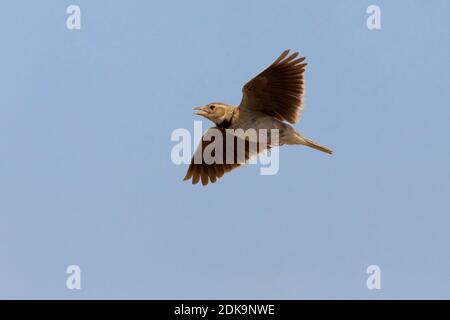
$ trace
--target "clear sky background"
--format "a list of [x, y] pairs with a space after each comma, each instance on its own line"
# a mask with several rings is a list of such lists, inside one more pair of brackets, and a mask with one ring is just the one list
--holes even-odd
[[[9, 1], [0, 5], [0, 298], [149, 298], [153, 299], [202, 298], [308, 299], [313, 298], [450, 298], [450, 13], [450, 1], [160, 1]], [[280, 151], [280, 172], [275, 176], [261, 176], [257, 165], [242, 167], [207, 188], [181, 181], [188, 166], [171, 163], [171, 132], [178, 127], [193, 130], [193, 107], [215, 101], [239, 104], [242, 85], [264, 68], [288, 47], [307, 56], [305, 111], [297, 130], [336, 151], [331, 157], [305, 147], [283, 147]], [[66, 7], [72, 3], [82, 7], [81, 31], [71, 31], [66, 28]], [[82, 271], [82, 290], [66, 289], [67, 265], [78, 264]], [[368, 31], [366, 8], [372, 3], [381, 6], [382, 30]], [[375, 264], [381, 267], [381, 290], [366, 289], [366, 267]]]

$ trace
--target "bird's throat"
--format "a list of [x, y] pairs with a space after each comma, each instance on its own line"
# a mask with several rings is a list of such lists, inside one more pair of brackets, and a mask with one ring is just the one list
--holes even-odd
[[225, 119], [219, 124], [217, 124], [217, 128], [218, 127], [221, 129], [226, 129], [230, 128], [232, 120], [232, 119], [229, 120]]
[[231, 127], [233, 120], [236, 114], [236, 108], [233, 108], [231, 112], [229, 113], [232, 113], [224, 117], [223, 121], [219, 124], [215, 124], [218, 125], [216, 126], [222, 129], [227, 129]]

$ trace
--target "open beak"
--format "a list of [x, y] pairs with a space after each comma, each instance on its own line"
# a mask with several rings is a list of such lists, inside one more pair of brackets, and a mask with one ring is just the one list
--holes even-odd
[[196, 107], [192, 109], [200, 111], [195, 113], [197, 115], [203, 116], [207, 116], [209, 114], [209, 110], [207, 106], [203, 106], [199, 107]]

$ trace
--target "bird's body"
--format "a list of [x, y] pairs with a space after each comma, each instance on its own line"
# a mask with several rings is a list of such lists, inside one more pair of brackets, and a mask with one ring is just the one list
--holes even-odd
[[236, 106], [227, 105], [222, 103], [215, 103], [215, 107], [219, 106], [226, 109], [229, 117], [225, 117], [222, 122], [216, 122], [216, 126], [226, 129], [240, 129], [247, 130], [253, 128], [253, 129], [264, 128], [269, 129], [274, 128], [278, 125], [273, 121], [273, 118], [264, 114], [257, 112], [250, 112], [246, 110], [242, 110]]
[[[223, 158], [219, 160], [225, 160], [226, 153], [235, 152], [231, 155], [232, 161], [217, 161], [213, 163], [203, 160], [203, 151], [214, 141], [203, 138], [195, 153], [202, 153], [200, 157], [194, 155], [184, 180], [192, 179], [194, 184], [201, 180], [203, 185], [214, 182], [225, 173], [234, 169], [245, 163], [251, 157], [275, 145], [305, 145], [330, 154], [331, 150], [314, 142], [298, 133], [288, 122], [293, 123], [297, 122], [303, 107], [304, 82], [303, 75], [305, 68], [304, 57], [296, 59], [298, 52], [288, 56], [289, 51], [287, 49], [274, 63], [246, 84], [243, 88], [243, 98], [239, 106], [233, 106], [218, 102], [194, 109], [199, 110], [197, 114], [205, 117], [215, 123], [215, 127], [211, 128], [207, 132], [216, 131], [224, 138], [230, 138], [232, 145], [223, 143]], [[248, 143], [252, 140], [251, 136], [241, 136], [231, 133], [237, 130], [246, 131], [253, 130], [257, 133], [253, 138], [254, 142], [259, 143], [256, 150], [251, 149]], [[239, 157], [235, 147], [241, 138], [245, 140], [245, 157]], [[274, 130], [278, 133], [276, 141], [271, 134]], [[258, 134], [268, 133], [264, 139]], [[197, 164], [195, 159], [201, 159]], [[268, 144], [261, 144], [262, 140]]]

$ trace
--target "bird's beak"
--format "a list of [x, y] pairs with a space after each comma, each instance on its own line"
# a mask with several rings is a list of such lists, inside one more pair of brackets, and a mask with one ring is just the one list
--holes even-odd
[[209, 114], [209, 110], [207, 106], [203, 106], [199, 107], [192, 108], [195, 110], [199, 110], [200, 111], [195, 113], [196, 115], [205, 116], [205, 117]]

